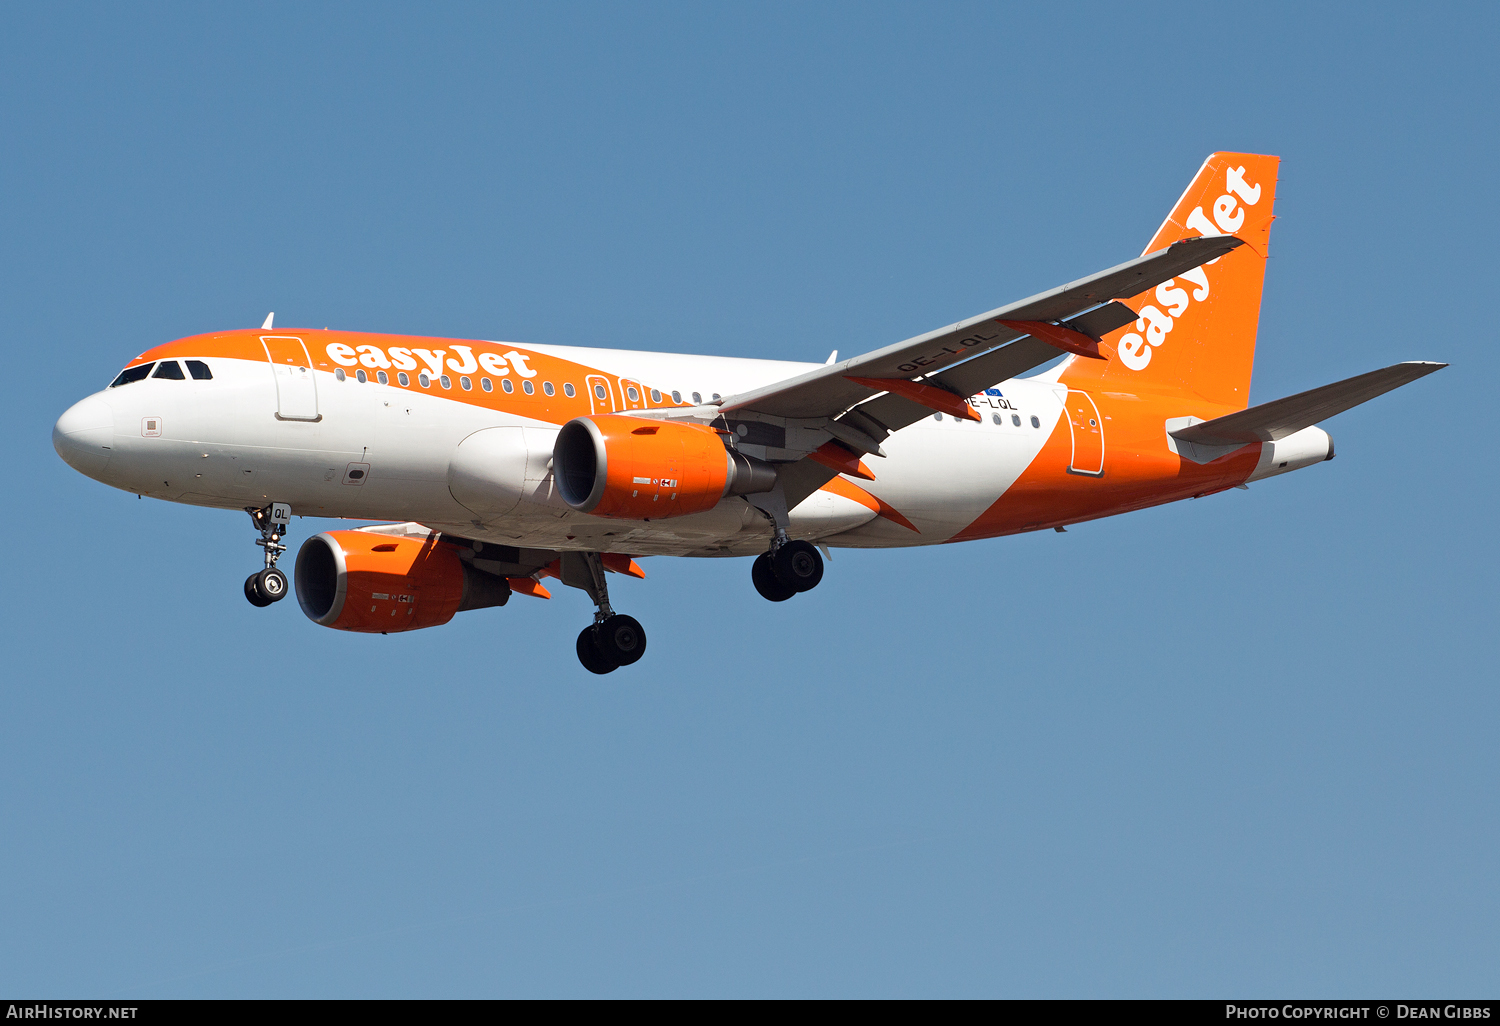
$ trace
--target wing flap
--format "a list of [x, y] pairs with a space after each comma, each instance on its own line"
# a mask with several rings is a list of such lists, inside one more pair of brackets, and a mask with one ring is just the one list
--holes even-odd
[[1138, 319], [1138, 314], [1124, 303], [1112, 302], [1066, 322], [1064, 326], [1099, 340], [1105, 335]]
[[1447, 366], [1443, 363], [1414, 361], [1401, 363], [1170, 432], [1175, 439], [1204, 445], [1225, 445], [1279, 440]]

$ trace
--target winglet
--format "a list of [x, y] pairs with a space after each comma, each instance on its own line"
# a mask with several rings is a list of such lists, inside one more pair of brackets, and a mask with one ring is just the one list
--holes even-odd
[[271, 330], [273, 327], [274, 311], [269, 313], [261, 327], [261, 330]]

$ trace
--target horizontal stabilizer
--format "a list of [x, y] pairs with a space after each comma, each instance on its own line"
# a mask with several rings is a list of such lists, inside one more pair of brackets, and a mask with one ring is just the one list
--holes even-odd
[[1325, 420], [1387, 392], [1447, 366], [1437, 362], [1404, 362], [1211, 420], [1170, 431], [1173, 438], [1197, 444], [1219, 446], [1278, 440]]

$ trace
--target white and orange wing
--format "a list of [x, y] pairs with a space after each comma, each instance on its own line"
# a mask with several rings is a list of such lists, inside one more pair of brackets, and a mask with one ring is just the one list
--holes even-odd
[[[719, 408], [725, 414], [742, 412], [801, 419], [838, 416], [885, 390], [850, 379], [921, 381], [962, 398], [1031, 369], [1060, 355], [1056, 345], [1003, 322], [1059, 323], [1094, 339], [1136, 317], [1131, 311], [1102, 304], [1138, 294], [1236, 248], [1242, 241], [1229, 235], [1184, 239], [1166, 248], [1037, 295], [851, 359], [827, 365], [788, 380], [726, 398]], [[905, 399], [878, 408], [909, 424], [933, 411]], [[892, 430], [899, 426], [879, 417]]]
[[788, 379], [725, 398], [718, 406], [642, 412], [644, 416], [710, 419], [734, 433], [738, 450], [782, 466], [780, 477], [790, 507], [840, 472], [857, 473], [859, 455], [883, 455], [880, 444], [888, 435], [937, 411], [972, 416], [964, 400], [990, 386], [1032, 370], [1065, 352], [1098, 353], [1099, 339], [1137, 316], [1116, 299], [1139, 294], [1241, 246], [1241, 240], [1227, 234], [1180, 240], [1165, 248], [1054, 289], [858, 357], [825, 365]]

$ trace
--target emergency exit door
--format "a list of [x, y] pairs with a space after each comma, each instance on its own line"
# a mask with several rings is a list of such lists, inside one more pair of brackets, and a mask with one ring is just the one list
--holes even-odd
[[287, 336], [263, 336], [261, 340], [272, 368], [277, 392], [278, 418], [283, 420], [320, 421], [314, 376], [307, 350], [300, 338]]
[[592, 414], [600, 414], [614, 412], [616, 406], [614, 398], [614, 391], [608, 379], [599, 375], [590, 375], [585, 378], [586, 387], [589, 393]]

